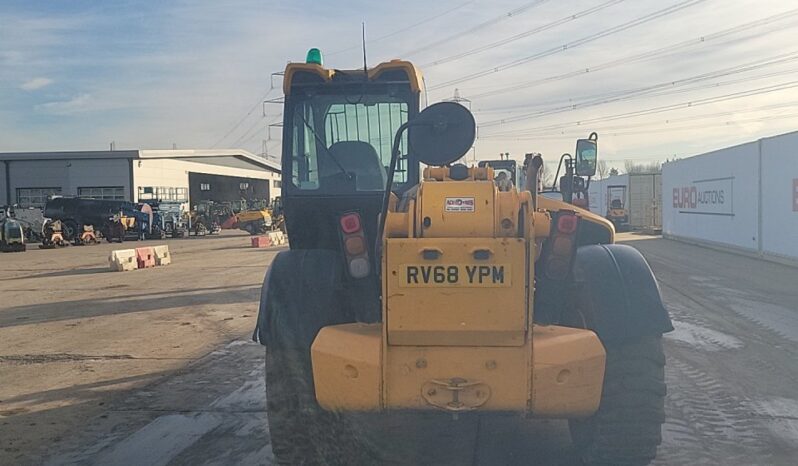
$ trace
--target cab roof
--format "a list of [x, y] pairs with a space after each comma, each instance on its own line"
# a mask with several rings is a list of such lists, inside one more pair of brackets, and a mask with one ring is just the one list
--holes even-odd
[[284, 75], [283, 90], [285, 95], [289, 95], [294, 87], [304, 85], [315, 85], [339, 80], [343, 82], [348, 81], [362, 80], [367, 76], [369, 81], [407, 82], [412, 92], [419, 92], [422, 88], [422, 76], [419, 70], [409, 61], [395, 59], [390, 61], [381, 63], [364, 73], [362, 69], [358, 70], [345, 70], [329, 69], [314, 63], [289, 63], [286, 67]]

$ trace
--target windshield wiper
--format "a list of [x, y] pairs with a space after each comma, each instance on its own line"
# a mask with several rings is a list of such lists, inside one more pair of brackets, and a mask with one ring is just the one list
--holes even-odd
[[303, 113], [300, 113], [300, 117], [301, 117], [306, 128], [310, 130], [313, 135], [315, 140], [317, 141], [317, 145], [320, 145], [331, 159], [333, 160], [340, 170], [347, 178], [348, 180], [352, 180], [353, 178], [352, 174], [346, 171], [344, 167], [340, 162], [329, 150], [326, 145], [326, 144], [309, 124]]

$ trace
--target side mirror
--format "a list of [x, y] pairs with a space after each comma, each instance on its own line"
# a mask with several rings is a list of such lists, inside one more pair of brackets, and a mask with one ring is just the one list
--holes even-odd
[[409, 146], [419, 160], [426, 165], [439, 166], [451, 164], [465, 155], [472, 146], [476, 136], [476, 125], [473, 115], [465, 106], [452, 102], [439, 102], [426, 108], [413, 120], [409, 124]]
[[597, 157], [597, 141], [598, 135], [594, 132], [590, 134], [589, 139], [578, 139], [576, 146], [576, 175], [590, 177], [596, 175]]

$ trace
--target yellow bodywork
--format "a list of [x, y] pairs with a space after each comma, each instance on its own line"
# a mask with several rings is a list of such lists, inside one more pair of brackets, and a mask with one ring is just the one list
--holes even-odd
[[475, 410], [518, 411], [544, 417], [587, 417], [598, 408], [603, 383], [605, 352], [597, 336], [590, 330], [533, 324], [534, 268], [541, 243], [551, 232], [551, 211], [572, 210], [585, 221], [605, 226], [611, 239], [615, 232], [607, 220], [571, 205], [541, 197], [535, 200], [529, 192], [500, 192], [494, 184], [491, 168], [471, 168], [467, 180], [450, 180], [447, 168], [427, 168], [414, 200], [408, 200], [406, 211], [397, 211], [398, 202], [392, 201], [387, 216], [382, 258], [382, 322], [374, 324], [347, 324], [325, 327], [319, 332], [311, 349], [316, 398], [324, 409], [361, 411], [403, 409], [439, 409], [452, 412]]
[[263, 221], [269, 223], [271, 222], [271, 216], [267, 210], [250, 210], [248, 211], [243, 211], [237, 214], [236, 215], [239, 224], [244, 224], [252, 222], [258, 222]]
[[[410, 62], [397, 59], [382, 63], [373, 68], [368, 69], [367, 74], [369, 80], [377, 80], [386, 73], [391, 72], [400, 72], [404, 74], [412, 92], [419, 92], [422, 88], [422, 77], [420, 71]], [[325, 68], [321, 65], [310, 63], [289, 63], [285, 68], [283, 84], [283, 91], [285, 95], [291, 95], [296, 76], [303, 74], [314, 76], [322, 82], [330, 82], [338, 71], [334, 69]], [[361, 69], [354, 72], [362, 73]]]

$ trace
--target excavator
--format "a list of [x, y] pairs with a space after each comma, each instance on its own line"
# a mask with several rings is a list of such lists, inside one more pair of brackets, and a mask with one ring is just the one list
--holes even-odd
[[[494, 168], [457, 164], [475, 140], [475, 118], [463, 105], [444, 101], [420, 110], [423, 82], [419, 70], [409, 61], [395, 60], [351, 71], [324, 67], [319, 50], [311, 49], [305, 63], [288, 63], [284, 76], [282, 200], [287, 228], [292, 233], [290, 249], [277, 254], [264, 279], [254, 340], [266, 346], [265, 372], [268, 421], [275, 464], [466, 464], [476, 457], [471, 434], [501, 436], [482, 424], [495, 415], [514, 422], [556, 418], [568, 422], [574, 454], [586, 465], [646, 465], [655, 458], [664, 419], [665, 380], [662, 335], [673, 329], [653, 275], [643, 256], [630, 246], [614, 244], [615, 230], [609, 221], [571, 203], [595, 168], [598, 151], [597, 136], [579, 140], [565, 172], [572, 177], [563, 187], [563, 199], [548, 199], [536, 191], [541, 159], [528, 160], [524, 185], [500, 191], [494, 181]], [[536, 465], [535, 456], [515, 458]]]

